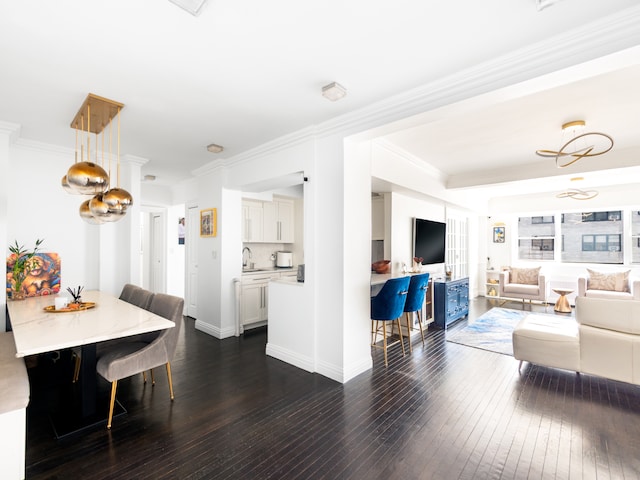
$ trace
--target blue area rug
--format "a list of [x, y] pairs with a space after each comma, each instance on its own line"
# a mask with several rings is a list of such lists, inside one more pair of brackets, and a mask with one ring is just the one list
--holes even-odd
[[506, 355], [513, 355], [512, 338], [512, 332], [517, 323], [526, 316], [533, 313], [529, 311], [515, 310], [495, 307], [490, 310], [479, 317], [467, 326], [446, 336], [447, 341], [494, 352]]

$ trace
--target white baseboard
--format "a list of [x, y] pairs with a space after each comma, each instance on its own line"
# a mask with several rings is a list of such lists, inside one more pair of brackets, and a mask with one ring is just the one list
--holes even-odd
[[267, 342], [266, 350], [266, 354], [309, 372], [314, 372], [314, 363], [312, 358], [272, 344]]
[[215, 337], [215, 338], [222, 339], [230, 337], [235, 336], [235, 327], [230, 327], [223, 329], [218, 327], [196, 319], [195, 324], [195, 328], [198, 330], [208, 334]]

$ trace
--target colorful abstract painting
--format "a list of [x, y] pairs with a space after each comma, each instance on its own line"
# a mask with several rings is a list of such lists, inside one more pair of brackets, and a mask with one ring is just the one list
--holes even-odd
[[[24, 280], [22, 288], [25, 296], [33, 296], [48, 295], [58, 293], [60, 289], [60, 271], [61, 263], [59, 254], [55, 253], [37, 253], [33, 256], [37, 267], [31, 270]], [[7, 293], [11, 292], [14, 259], [10, 255], [7, 259], [6, 289]]]

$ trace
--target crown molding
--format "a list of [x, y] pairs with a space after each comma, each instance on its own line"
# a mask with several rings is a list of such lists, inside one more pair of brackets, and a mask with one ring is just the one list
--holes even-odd
[[16, 138], [14, 144], [16, 147], [48, 153], [52, 153], [67, 156], [73, 161], [76, 149], [72, 148], [33, 140], [21, 138]]
[[375, 146], [384, 149], [405, 160], [416, 168], [424, 172], [430, 176], [439, 180], [444, 184], [448, 177], [441, 171], [397, 145], [384, 139], [376, 139], [371, 143]]
[[21, 125], [12, 122], [0, 121], [0, 134], [7, 135], [9, 138], [10, 143], [14, 143], [19, 137], [21, 129]]

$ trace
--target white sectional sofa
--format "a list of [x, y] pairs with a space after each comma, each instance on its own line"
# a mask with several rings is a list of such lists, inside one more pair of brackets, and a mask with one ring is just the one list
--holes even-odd
[[640, 385], [640, 301], [629, 300], [576, 297], [576, 317], [555, 317], [539, 315], [529, 315], [519, 322], [513, 332], [513, 342], [514, 356], [522, 366], [523, 361], [546, 366], [571, 370]]

